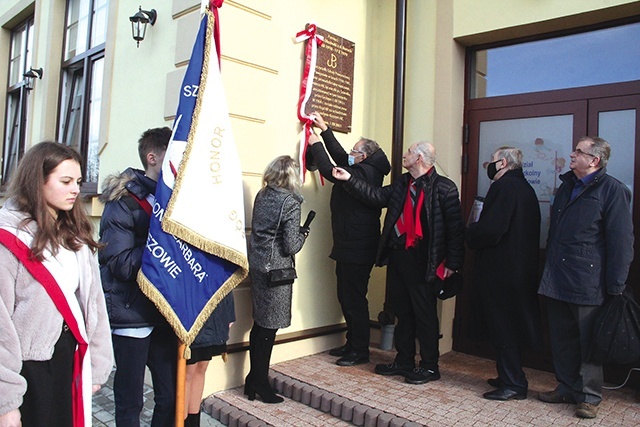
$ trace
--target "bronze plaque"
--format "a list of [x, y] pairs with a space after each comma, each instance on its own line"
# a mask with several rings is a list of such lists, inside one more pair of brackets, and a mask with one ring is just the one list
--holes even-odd
[[335, 131], [346, 133], [351, 132], [353, 92], [354, 60], [355, 43], [320, 28], [316, 28], [318, 34], [324, 37], [323, 43], [318, 49], [316, 66], [312, 89], [310, 97], [306, 104], [305, 113], [308, 114], [314, 111], [319, 111], [326, 123]]

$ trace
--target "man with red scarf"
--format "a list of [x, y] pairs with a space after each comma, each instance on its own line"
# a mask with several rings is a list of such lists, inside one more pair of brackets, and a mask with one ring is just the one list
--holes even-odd
[[[395, 330], [395, 346], [398, 354], [392, 363], [376, 365], [375, 372], [382, 375], [402, 375], [409, 384], [420, 384], [439, 379], [438, 358], [439, 325], [436, 308], [438, 288], [436, 281], [436, 271], [439, 265], [444, 264], [443, 275], [445, 279], [462, 267], [464, 255], [463, 224], [458, 190], [454, 182], [438, 174], [434, 166], [436, 158], [434, 146], [425, 142], [419, 142], [411, 146], [403, 156], [403, 167], [408, 171], [392, 184], [381, 188], [374, 187], [354, 177], [342, 168], [335, 168], [333, 174], [336, 179], [345, 181], [344, 187], [346, 191], [372, 206], [388, 207], [376, 259], [376, 266], [388, 265], [389, 299], [398, 320]], [[415, 361], [415, 339], [419, 342], [421, 360], [416, 367]]]

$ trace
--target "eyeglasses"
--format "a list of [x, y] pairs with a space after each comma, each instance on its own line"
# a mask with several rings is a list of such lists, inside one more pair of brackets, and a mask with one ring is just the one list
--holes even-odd
[[588, 156], [592, 158], [596, 158], [598, 156], [585, 152], [578, 148], [576, 148], [573, 152], [579, 155], [583, 155]]
[[353, 149], [349, 151], [351, 152], [349, 153], [354, 154], [354, 153], [357, 154], [362, 155], [367, 154], [363, 151], [357, 150], [355, 149]]

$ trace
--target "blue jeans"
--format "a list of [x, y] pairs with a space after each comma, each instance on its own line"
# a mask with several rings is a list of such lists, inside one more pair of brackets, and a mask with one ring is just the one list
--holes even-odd
[[177, 339], [173, 331], [167, 326], [160, 327], [156, 326], [150, 335], [145, 338], [135, 338], [112, 335], [116, 367], [114, 382], [115, 417], [117, 427], [140, 427], [140, 414], [143, 408], [143, 394], [145, 369], [148, 365], [152, 378], [155, 404], [151, 427], [172, 427], [175, 422], [175, 403], [177, 348]]

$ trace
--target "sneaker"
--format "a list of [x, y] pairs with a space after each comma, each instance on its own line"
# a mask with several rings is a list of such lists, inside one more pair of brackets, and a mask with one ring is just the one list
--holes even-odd
[[581, 418], [585, 418], [589, 419], [596, 418], [598, 410], [598, 408], [596, 405], [585, 402], [580, 402], [577, 406], [575, 413], [575, 416]]
[[540, 400], [547, 403], [554, 403], [552, 404], [561, 403], [574, 403], [573, 399], [568, 396], [562, 394], [556, 390], [551, 390], [553, 391], [547, 392], [539, 393], [538, 398]]
[[432, 381], [439, 380], [440, 376], [439, 371], [435, 370], [429, 370], [422, 367], [418, 366], [411, 371], [405, 372], [404, 376], [407, 383], [412, 384], [423, 384]]
[[396, 375], [404, 375], [409, 372], [413, 371], [413, 366], [400, 366], [395, 361], [388, 364], [377, 364], [374, 371], [378, 374], [387, 376]]

